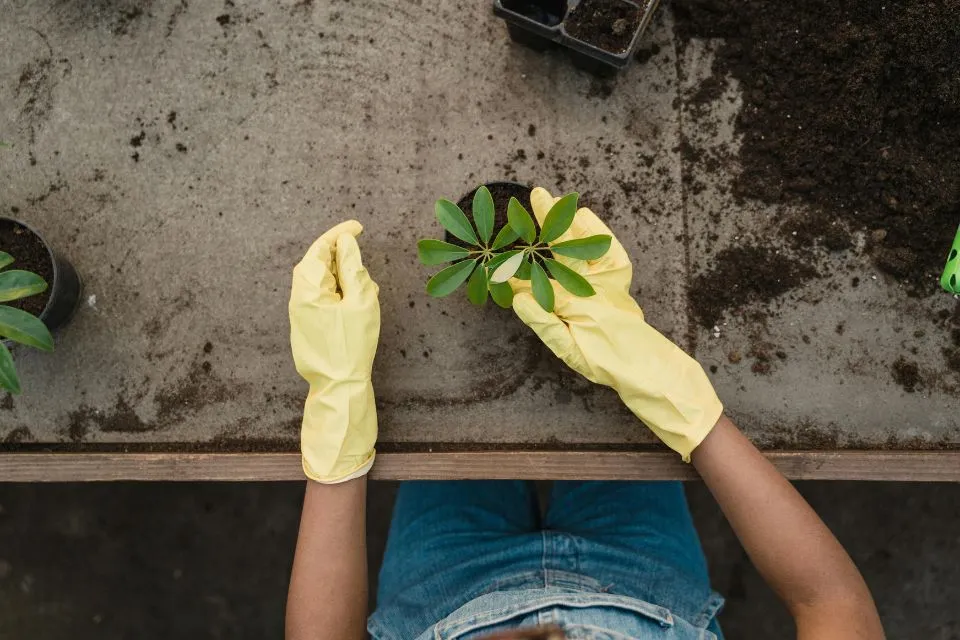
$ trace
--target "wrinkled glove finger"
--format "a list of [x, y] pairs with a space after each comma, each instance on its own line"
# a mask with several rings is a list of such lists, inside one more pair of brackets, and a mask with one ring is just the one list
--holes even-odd
[[612, 239], [609, 251], [597, 260], [587, 261], [589, 272], [595, 274], [626, 269], [632, 269], [631, 261], [623, 246], [605, 223], [589, 208], [580, 208], [577, 212], [571, 227], [566, 234], [556, 241], [560, 241], [597, 235], [610, 235]]
[[[605, 223], [593, 212], [588, 208], [579, 208], [570, 227], [551, 244], [594, 235], [611, 235], [611, 243], [609, 251], [597, 260], [585, 261], [561, 256], [554, 254], [554, 258], [585, 277], [596, 287], [600, 287], [612, 292], [629, 292], [632, 275], [632, 264], [623, 246]], [[552, 207], [559, 199], [554, 197], [544, 188], [538, 187], [531, 192], [531, 205], [538, 223], [542, 224]]]
[[355, 237], [361, 234], [363, 230], [362, 224], [355, 220], [347, 220], [336, 225], [324, 233], [312, 244], [303, 259], [312, 258], [327, 262], [332, 255], [331, 251], [336, 246], [338, 238], [345, 233]]
[[344, 299], [361, 300], [376, 298], [378, 291], [378, 287], [371, 278], [368, 271], [362, 263], [361, 254], [356, 238], [347, 232], [337, 238], [336, 250], [337, 264], [337, 274]]
[[292, 309], [295, 305], [336, 302], [340, 300], [334, 264], [334, 253], [338, 237], [345, 234], [355, 236], [363, 230], [359, 222], [351, 220], [336, 225], [318, 238], [310, 247], [304, 257], [294, 269], [290, 305]]
[[520, 319], [535, 332], [540, 339], [552, 352], [572, 369], [589, 378], [589, 370], [566, 322], [555, 313], [544, 310], [529, 292], [522, 291], [514, 296], [513, 305], [514, 310]]
[[545, 188], [537, 187], [532, 190], [530, 197], [530, 203], [538, 225], [542, 225], [546, 217], [550, 210], [559, 198], [553, 197]]

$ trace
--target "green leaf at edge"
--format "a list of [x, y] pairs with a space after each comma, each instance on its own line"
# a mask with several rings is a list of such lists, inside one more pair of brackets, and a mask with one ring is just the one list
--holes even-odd
[[490, 283], [489, 286], [491, 296], [496, 304], [501, 307], [506, 309], [511, 307], [514, 295], [513, 290], [509, 283]]
[[576, 213], [578, 197], [578, 193], [572, 192], [561, 197], [551, 208], [547, 215], [541, 228], [540, 241], [547, 243], [552, 242], [568, 230], [572, 223]]
[[0, 388], [14, 394], [19, 394], [21, 389], [18, 377], [12, 356], [8, 348], [0, 341]]
[[555, 244], [550, 247], [551, 251], [556, 254], [572, 258], [584, 260], [594, 260], [599, 258], [606, 254], [610, 247], [612, 236], [604, 234], [600, 234], [583, 238], [579, 238]]
[[470, 302], [477, 306], [483, 306], [487, 299], [488, 295], [488, 269], [482, 265], [473, 271], [467, 286], [467, 295]]
[[554, 308], [554, 292], [546, 273], [540, 265], [534, 262], [531, 268], [531, 272], [532, 292], [535, 299], [545, 311], [552, 312]]
[[434, 239], [424, 239], [417, 242], [418, 256], [422, 264], [431, 266], [459, 260], [468, 257], [470, 252], [466, 249], [457, 245]]
[[595, 295], [595, 291], [588, 281], [579, 274], [565, 265], [553, 259], [545, 258], [544, 262], [551, 276], [565, 289], [574, 295], [580, 297], [589, 297]]
[[46, 290], [48, 286], [45, 280], [35, 273], [21, 270], [11, 270], [0, 273], [0, 302], [7, 302], [17, 300], [41, 293]]
[[0, 305], [0, 335], [19, 343], [45, 351], [53, 351], [53, 339], [47, 327], [39, 319], [27, 312], [10, 306]]
[[516, 233], [508, 223], [498, 233], [491, 248], [495, 250], [503, 248], [517, 240], [519, 236]]
[[5, 252], [0, 251], [0, 269], [5, 267], [14, 262], [14, 258], [9, 254]]
[[436, 216], [441, 225], [454, 236], [464, 241], [479, 246], [479, 242], [472, 226], [463, 211], [454, 203], [448, 200], [441, 199], [436, 201], [435, 206], [435, 210]]
[[442, 270], [436, 274], [427, 282], [426, 289], [428, 294], [434, 297], [445, 297], [457, 289], [470, 276], [477, 261], [475, 260], [464, 260], [456, 263]]
[[493, 231], [494, 223], [494, 203], [491, 195], [486, 186], [480, 186], [475, 192], [472, 205], [472, 214], [481, 241], [485, 244], [489, 243]]
[[530, 245], [536, 240], [536, 230], [534, 222], [531, 216], [519, 201], [515, 197], [511, 197], [508, 204], [508, 212], [507, 210], [509, 224], [517, 235]]

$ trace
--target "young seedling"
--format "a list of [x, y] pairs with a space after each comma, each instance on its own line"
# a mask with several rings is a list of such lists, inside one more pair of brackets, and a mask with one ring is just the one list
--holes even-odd
[[[27, 312], [8, 305], [0, 304], [0, 338], [36, 348], [48, 352], [53, 350], [53, 339], [48, 329], [41, 320]], [[44, 292], [48, 285], [41, 277], [31, 272], [20, 270], [2, 270], [14, 262], [13, 256], [0, 251], [0, 303], [15, 301]], [[0, 388], [14, 394], [21, 393], [20, 384], [11, 353], [4, 342], [0, 342]]]
[[463, 246], [436, 240], [422, 240], [418, 242], [418, 251], [421, 262], [426, 265], [453, 263], [433, 276], [427, 283], [427, 293], [438, 298], [448, 295], [466, 281], [468, 300], [477, 305], [484, 305], [489, 294], [499, 306], [506, 308], [512, 305], [513, 290], [508, 281], [513, 277], [530, 281], [534, 298], [546, 311], [554, 311], [554, 291], [551, 278], [573, 295], [585, 298], [596, 294], [591, 285], [573, 269], [554, 258], [560, 256], [580, 260], [596, 260], [609, 251], [611, 236], [603, 234], [554, 243], [572, 225], [577, 209], [578, 193], [570, 193], [559, 199], [549, 211], [538, 234], [534, 219], [516, 198], [510, 198], [507, 210], [508, 223], [494, 235], [494, 204], [489, 190], [482, 185], [475, 192], [473, 203], [473, 226], [461, 209], [451, 201], [443, 199], [437, 201], [435, 207], [437, 217], [444, 229], [467, 245]]

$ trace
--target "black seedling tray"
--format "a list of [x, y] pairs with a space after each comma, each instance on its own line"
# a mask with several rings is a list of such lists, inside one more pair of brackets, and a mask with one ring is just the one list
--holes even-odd
[[616, 52], [609, 51], [570, 34], [568, 30], [571, 16], [581, 4], [586, 5], [597, 0], [493, 0], [494, 14], [505, 20], [511, 37], [515, 41], [538, 50], [544, 50], [556, 44], [570, 48], [578, 62], [599, 62], [606, 66], [621, 69], [629, 63], [658, 5], [660, 0], [600, 0], [627, 8], [635, 8], [641, 14], [626, 48]]

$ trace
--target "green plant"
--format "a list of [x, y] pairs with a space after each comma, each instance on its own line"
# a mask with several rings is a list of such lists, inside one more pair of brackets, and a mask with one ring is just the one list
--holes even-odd
[[[27, 312], [8, 305], [0, 304], [0, 337], [14, 342], [33, 347], [49, 352], [53, 350], [53, 339], [48, 329], [41, 320]], [[0, 303], [19, 300], [45, 291], [48, 285], [41, 277], [31, 272], [22, 270], [2, 270], [14, 262], [13, 257], [0, 250]], [[10, 351], [4, 342], [0, 342], [0, 388], [15, 394], [21, 392], [19, 380]]]
[[551, 279], [572, 294], [583, 298], [596, 294], [591, 285], [573, 269], [557, 260], [555, 256], [584, 260], [598, 259], [610, 249], [611, 236], [603, 234], [553, 243], [572, 226], [577, 209], [578, 193], [569, 193], [558, 199], [546, 216], [538, 233], [534, 219], [516, 198], [510, 198], [507, 209], [507, 224], [494, 235], [495, 210], [492, 196], [484, 185], [475, 191], [472, 208], [473, 224], [456, 204], [442, 198], [435, 203], [436, 216], [444, 229], [465, 244], [461, 245], [432, 239], [420, 240], [418, 244], [419, 259], [426, 265], [452, 264], [431, 277], [427, 284], [427, 293], [435, 297], [448, 296], [466, 281], [468, 300], [477, 305], [484, 305], [489, 294], [499, 306], [506, 308], [512, 305], [513, 289], [507, 281], [514, 277], [529, 281], [534, 298], [548, 312], [554, 308], [554, 292]]

